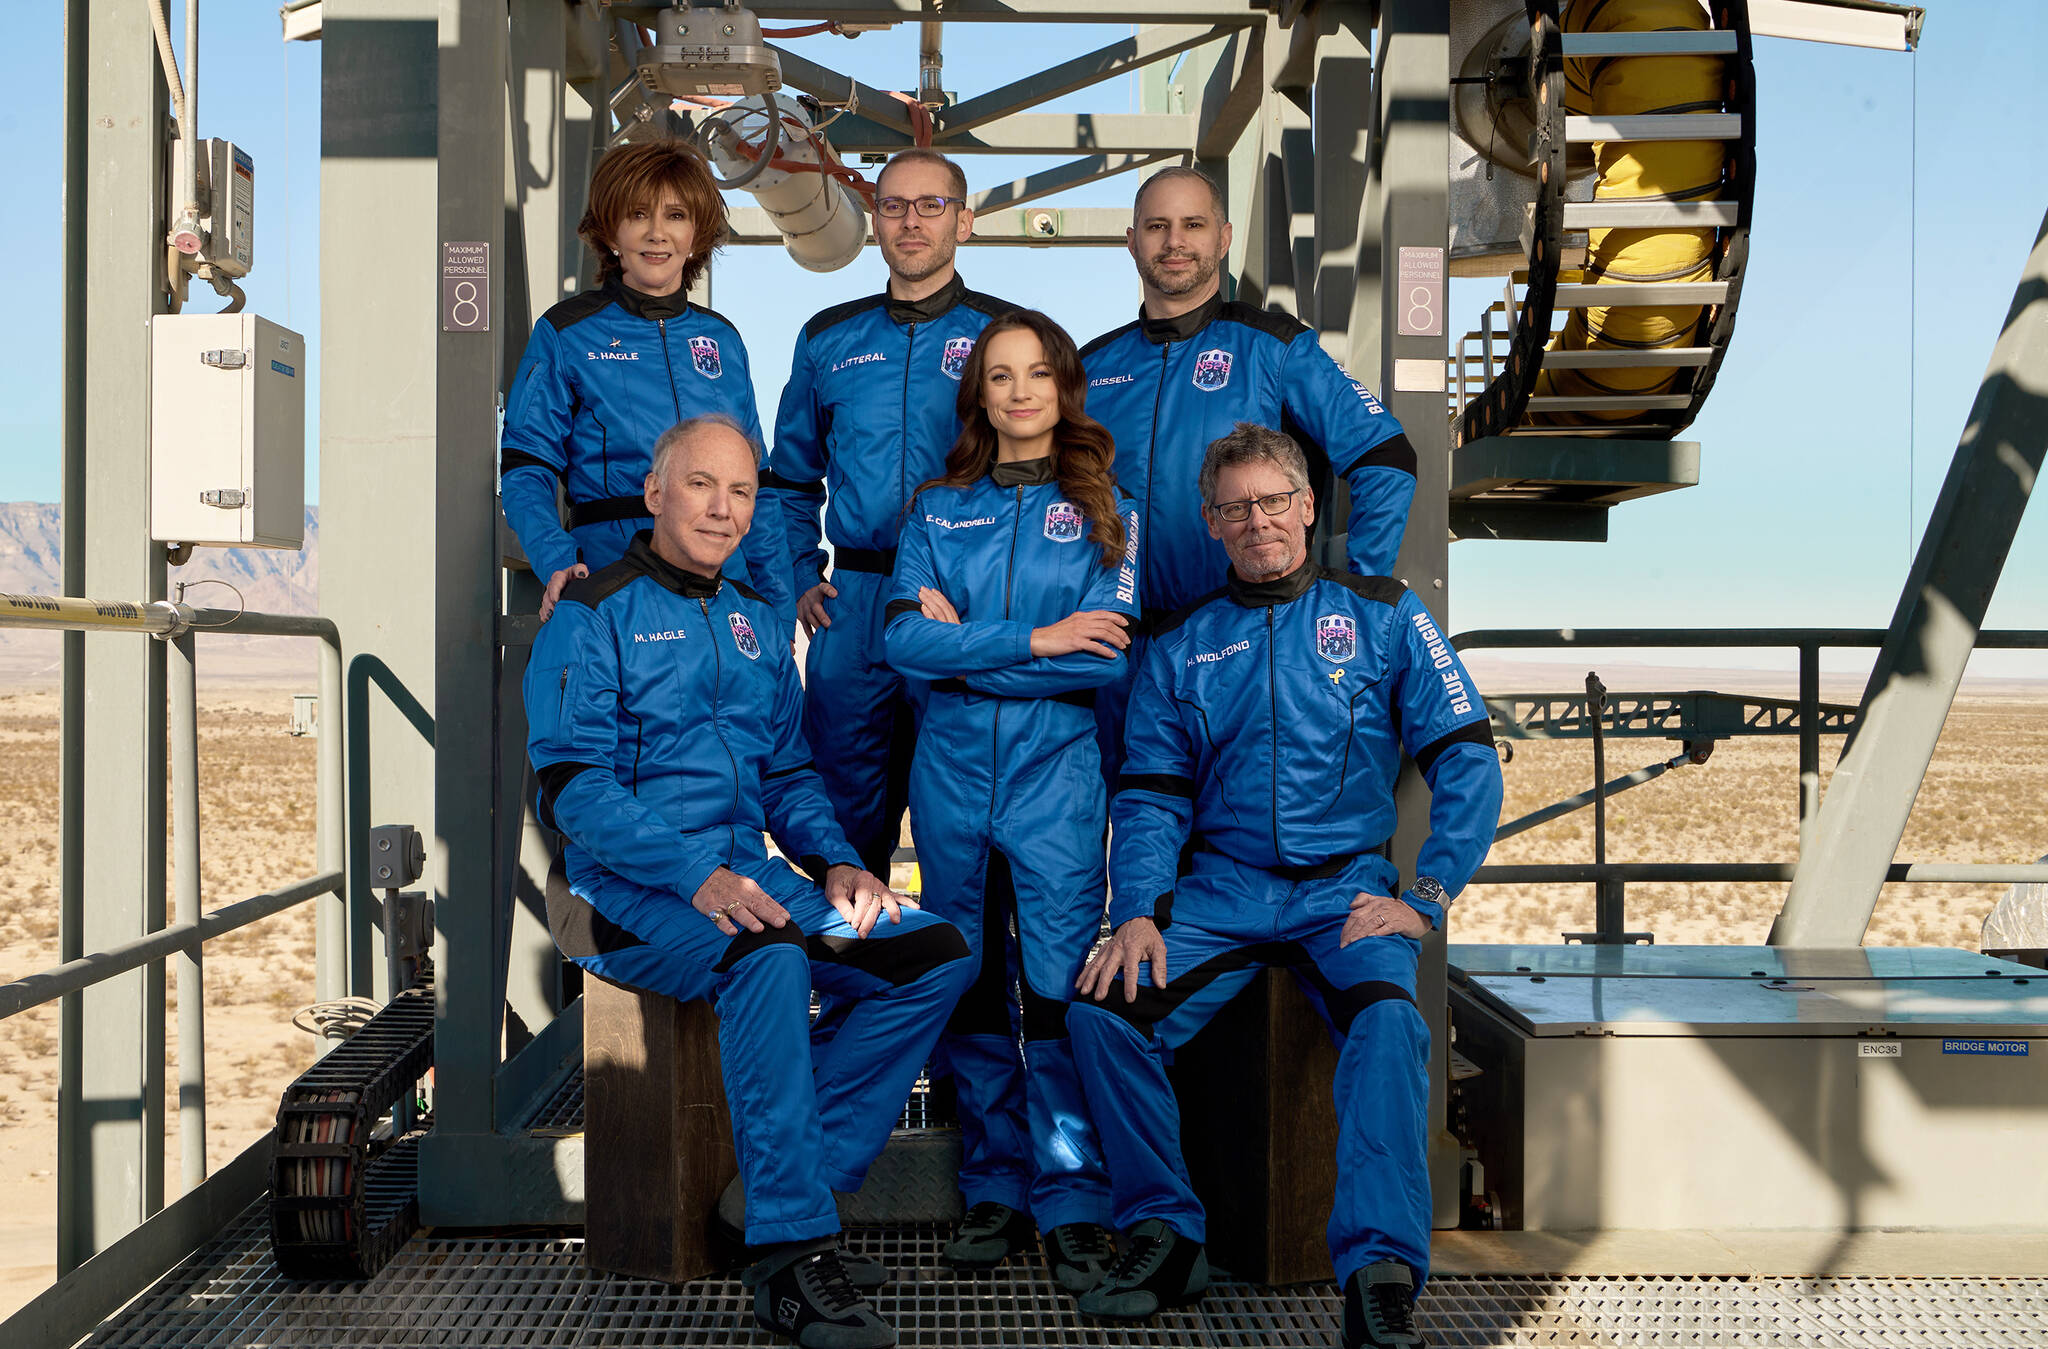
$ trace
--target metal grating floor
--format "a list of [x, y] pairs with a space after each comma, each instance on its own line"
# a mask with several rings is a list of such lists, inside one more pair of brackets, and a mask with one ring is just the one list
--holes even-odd
[[[87, 1345], [147, 1349], [252, 1349], [256, 1347], [557, 1346], [767, 1346], [782, 1343], [752, 1325], [748, 1292], [735, 1281], [711, 1280], [675, 1287], [597, 1274], [583, 1267], [581, 1238], [557, 1234], [480, 1236], [416, 1235], [376, 1279], [363, 1284], [293, 1282], [280, 1277], [271, 1261], [260, 1206], [98, 1329]], [[1810, 1346], [1821, 1349], [2048, 1349], [2048, 1279], [1795, 1279], [1452, 1276], [1432, 1282], [1419, 1308], [1420, 1329], [1437, 1349], [1521, 1346], [1671, 1347]], [[1164, 1317], [1156, 1327], [1128, 1331], [1083, 1324], [1063, 1295], [1031, 1264], [969, 1282], [938, 1267], [939, 1227], [854, 1228], [848, 1243], [887, 1262], [898, 1278], [874, 1300], [908, 1347], [1086, 1346], [1110, 1349], [1168, 1346], [1292, 1349], [1336, 1344], [1339, 1301], [1330, 1284], [1275, 1290], [1222, 1282], [1198, 1309]]]

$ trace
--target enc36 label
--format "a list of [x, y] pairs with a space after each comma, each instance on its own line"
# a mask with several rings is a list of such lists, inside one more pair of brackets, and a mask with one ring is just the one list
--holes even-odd
[[1903, 1043], [1898, 1040], [1863, 1040], [1858, 1042], [1858, 1058], [1902, 1058]]

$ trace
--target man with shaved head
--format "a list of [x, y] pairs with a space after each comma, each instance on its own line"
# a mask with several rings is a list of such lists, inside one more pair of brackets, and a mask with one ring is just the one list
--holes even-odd
[[[1229, 298], [1225, 270], [1233, 235], [1222, 194], [1214, 180], [1194, 168], [1174, 166], [1151, 175], [1139, 189], [1126, 242], [1141, 280], [1142, 304], [1137, 320], [1091, 341], [1082, 352], [1089, 380], [1087, 412], [1108, 427], [1116, 441], [1116, 474], [1123, 489], [1136, 497], [1146, 544], [1141, 585], [1150, 624], [1221, 587], [1229, 570], [1225, 551], [1207, 530], [1195, 486], [1206, 446], [1242, 421], [1288, 431], [1306, 450], [1312, 478], [1331, 470], [1350, 490], [1344, 527], [1348, 569], [1363, 576], [1391, 573], [1415, 487], [1415, 455], [1401, 427], [1370, 391], [1321, 349], [1315, 332], [1290, 315]], [[1106, 771], [1121, 761], [1122, 689], [1098, 695]]]
[[[756, 1320], [804, 1345], [881, 1349], [896, 1339], [856, 1289], [881, 1282], [880, 1268], [842, 1253], [833, 1191], [853, 1192], [882, 1148], [947, 1014], [974, 974], [964, 938], [864, 869], [837, 822], [800, 729], [802, 689], [774, 608], [746, 585], [721, 574], [753, 523], [759, 449], [736, 421], [711, 415], [680, 424], [658, 438], [643, 493], [653, 526], [636, 534], [622, 559], [570, 584], [536, 641], [523, 683], [542, 822], [563, 834], [568, 893], [549, 895], [550, 926], [563, 952], [592, 974], [623, 986], [712, 1003], [718, 1015], [722, 1068], [745, 1199], [745, 1239], [761, 1256], [750, 1270]], [[808, 1039], [809, 993], [814, 984], [849, 1008], [839, 1035], [813, 1055]], [[766, 854], [764, 829], [795, 865]]]

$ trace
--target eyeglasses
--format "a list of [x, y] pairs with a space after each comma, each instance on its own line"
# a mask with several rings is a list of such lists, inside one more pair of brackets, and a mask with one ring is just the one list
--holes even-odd
[[885, 218], [896, 219], [904, 217], [914, 204], [918, 216], [931, 218], [941, 216], [949, 205], [964, 205], [965, 198], [928, 195], [909, 199], [898, 197], [878, 197], [875, 202], [875, 213]]
[[1225, 522], [1239, 523], [1249, 519], [1254, 500], [1265, 516], [1277, 516], [1288, 510], [1295, 496], [1307, 489], [1293, 489], [1289, 491], [1270, 494], [1259, 497], [1216, 503], [1209, 508]]

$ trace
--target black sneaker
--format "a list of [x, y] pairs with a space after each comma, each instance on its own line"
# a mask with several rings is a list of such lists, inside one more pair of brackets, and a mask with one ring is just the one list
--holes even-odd
[[1105, 1277], [1116, 1256], [1112, 1233], [1096, 1223], [1075, 1222], [1056, 1226], [1044, 1234], [1043, 1241], [1046, 1262], [1057, 1284], [1066, 1291], [1077, 1294], [1092, 1288]]
[[894, 1328], [882, 1321], [848, 1279], [834, 1238], [783, 1246], [746, 1272], [745, 1282], [754, 1288], [754, 1316], [762, 1327], [787, 1336], [806, 1349], [889, 1349], [897, 1343]]
[[1209, 1281], [1209, 1269], [1203, 1245], [1179, 1234], [1161, 1219], [1141, 1221], [1127, 1233], [1119, 1259], [1103, 1280], [1078, 1298], [1078, 1310], [1091, 1317], [1115, 1320], [1142, 1320], [1161, 1310], [1188, 1305], [1202, 1300]]
[[953, 1238], [944, 1248], [942, 1254], [945, 1264], [956, 1270], [978, 1271], [992, 1269], [1014, 1252], [1028, 1248], [1036, 1230], [1029, 1216], [1006, 1205], [985, 1201], [972, 1205]]
[[1358, 1271], [1346, 1282], [1344, 1316], [1344, 1349], [1425, 1349], [1425, 1343], [1415, 1328], [1413, 1320], [1414, 1285], [1412, 1271], [1402, 1262], [1384, 1259]]
[[[756, 1264], [771, 1255], [771, 1248], [753, 1247], [746, 1244], [744, 1228], [744, 1186], [736, 1177], [723, 1192], [710, 1224], [714, 1259], [729, 1268]], [[890, 1282], [889, 1272], [878, 1260], [841, 1248], [840, 1262], [854, 1288], [866, 1291], [882, 1288]]]

